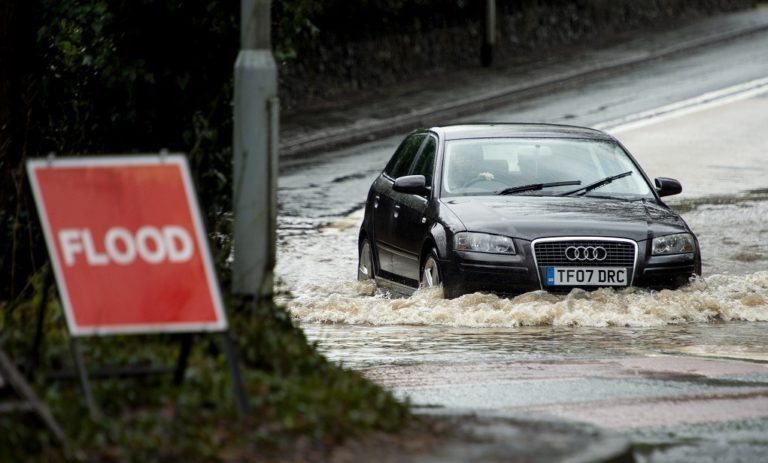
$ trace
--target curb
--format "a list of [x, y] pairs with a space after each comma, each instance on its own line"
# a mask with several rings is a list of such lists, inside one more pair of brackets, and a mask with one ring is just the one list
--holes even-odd
[[630, 442], [624, 436], [589, 425], [541, 417], [504, 416], [500, 414], [479, 412], [469, 413], [465, 410], [435, 409], [416, 411], [421, 416], [442, 416], [456, 420], [458, 433], [454, 436], [455, 441], [448, 440], [436, 451], [403, 459], [411, 463], [448, 463], [468, 461], [508, 461], [513, 454], [520, 461], [548, 461], [554, 463], [634, 463], [635, 459]]
[[301, 136], [281, 142], [279, 150], [280, 157], [294, 157], [309, 153], [317, 154], [324, 151], [357, 143], [367, 142], [413, 129], [420, 126], [431, 126], [447, 119], [454, 119], [494, 109], [526, 96], [542, 93], [560, 86], [585, 80], [676, 54], [768, 30], [768, 23], [686, 41], [645, 54], [616, 60], [591, 68], [530, 83], [514, 85], [493, 93], [434, 106], [400, 116], [356, 124], [352, 127], [344, 127], [322, 130], [306, 136]]

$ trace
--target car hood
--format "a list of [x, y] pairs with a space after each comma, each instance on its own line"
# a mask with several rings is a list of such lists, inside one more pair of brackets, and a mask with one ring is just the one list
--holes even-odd
[[650, 237], [688, 231], [685, 222], [675, 213], [666, 208], [647, 201], [627, 201], [581, 197], [506, 196], [482, 197], [445, 198], [442, 203], [453, 212], [469, 231], [495, 233], [530, 240], [547, 237], [564, 236], [607, 236], [642, 241]]

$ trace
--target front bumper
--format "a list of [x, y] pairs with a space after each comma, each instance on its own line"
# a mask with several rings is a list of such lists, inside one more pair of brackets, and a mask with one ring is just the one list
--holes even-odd
[[652, 256], [646, 260], [642, 268], [636, 277], [634, 286], [648, 287], [654, 289], [661, 289], [666, 288], [673, 289], [685, 284], [695, 275], [700, 275], [701, 271], [700, 259], [698, 255], [694, 253], [682, 254], [662, 256]]
[[[449, 257], [441, 262], [444, 274], [443, 284], [450, 287], [454, 292], [467, 293], [482, 291], [512, 295], [540, 289], [558, 293], [568, 292], [577, 286], [546, 286], [546, 265], [537, 265], [530, 241], [516, 240], [515, 244], [518, 251], [517, 255], [503, 255], [455, 251], [451, 252]], [[630, 286], [648, 287], [652, 289], [677, 288], [687, 283], [693, 275], [700, 274], [700, 258], [696, 253], [662, 256], [650, 256], [644, 242], [638, 242], [635, 267], [628, 267]], [[582, 289], [595, 290], [597, 286], [586, 286]]]

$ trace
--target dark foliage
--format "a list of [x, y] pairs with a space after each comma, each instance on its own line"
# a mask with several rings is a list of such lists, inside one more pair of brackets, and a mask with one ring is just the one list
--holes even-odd
[[[367, 429], [397, 430], [408, 416], [407, 407], [360, 375], [328, 362], [293, 324], [285, 310], [268, 303], [244, 306], [234, 297], [227, 301], [232, 329], [240, 349], [245, 384], [254, 409], [252, 418], [242, 423], [237, 420], [224, 357], [214, 337], [199, 336], [182, 389], [174, 388], [168, 378], [137, 380], [108, 380], [95, 384], [95, 395], [109, 419], [101, 423], [89, 419], [76, 382], [46, 382], [43, 373], [72, 367], [61, 308], [54, 288], [42, 284], [48, 258], [24, 168], [24, 160], [53, 152], [60, 156], [169, 151], [187, 152], [208, 224], [219, 273], [226, 294], [230, 228], [232, 108], [232, 72], [239, 41], [239, 2], [216, 0], [201, 1], [133, 0], [0, 0], [0, 209], [0, 343], [21, 363], [28, 357], [43, 292], [49, 297], [39, 372], [32, 378], [79, 449], [92, 461], [214, 461], [226, 454], [239, 461], [253, 461], [254, 449], [289, 446], [298, 435], [322, 447]], [[179, 347], [174, 336], [93, 338], [84, 342], [84, 355], [92, 365], [133, 364], [173, 364]], [[0, 416], [0, 461], [49, 461], [63, 458], [34, 417]], [[9, 393], [2, 388], [0, 399]]]
[[[49, 303], [44, 325], [45, 337], [38, 368], [32, 378], [71, 440], [72, 450], [84, 455], [88, 461], [263, 461], [263, 455], [296, 448], [298, 442], [326, 452], [347, 438], [375, 430], [396, 432], [408, 421], [409, 410], [389, 393], [367, 380], [359, 373], [345, 369], [327, 360], [293, 323], [285, 310], [268, 302], [257, 304], [241, 304], [233, 297], [227, 301], [230, 322], [242, 364], [243, 380], [252, 410], [249, 418], [240, 421], [235, 409], [232, 389], [221, 342], [217, 335], [196, 335], [184, 381], [180, 387], [173, 384], [170, 375], [127, 379], [113, 378], [92, 380], [95, 398], [105, 416], [105, 420], [92, 420], [88, 413], [77, 381], [47, 381], [44, 374], [73, 368], [61, 311], [54, 287], [44, 288], [42, 277], [32, 279], [32, 297], [22, 303], [6, 307], [0, 315], [0, 321], [5, 327], [2, 340], [6, 351], [18, 360], [30, 358], [32, 333], [43, 293], [47, 293]], [[181, 339], [180, 335], [149, 335], [81, 339], [84, 358], [90, 368], [124, 366], [171, 366], [175, 364]], [[68, 457], [32, 415], [0, 415], [0, 461], [61, 461]], [[0, 390], [0, 401], [9, 396], [8, 390]], [[23, 361], [25, 370], [31, 363]]]
[[214, 228], [223, 212], [229, 209], [231, 166], [231, 74], [238, 47], [239, 4], [227, 1], [179, 2], [142, 0], [114, 2], [102, 0], [78, 1], [39, 0], [7, 2], [9, 13], [5, 18], [13, 48], [3, 50], [3, 61], [13, 65], [2, 77], [0, 170], [0, 302], [16, 297], [46, 257], [22, 164], [25, 158], [45, 156], [51, 152], [61, 155], [112, 153], [155, 152], [164, 149], [188, 153], [209, 222]]

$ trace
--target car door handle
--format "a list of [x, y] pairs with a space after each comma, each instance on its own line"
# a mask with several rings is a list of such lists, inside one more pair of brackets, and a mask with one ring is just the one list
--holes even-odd
[[398, 204], [397, 203], [394, 207], [395, 210], [393, 216], [394, 214], [394, 218], [398, 218], [399, 217], [399, 213], [401, 206]]
[[379, 205], [380, 195], [375, 195], [374, 200], [374, 208], [378, 208]]

